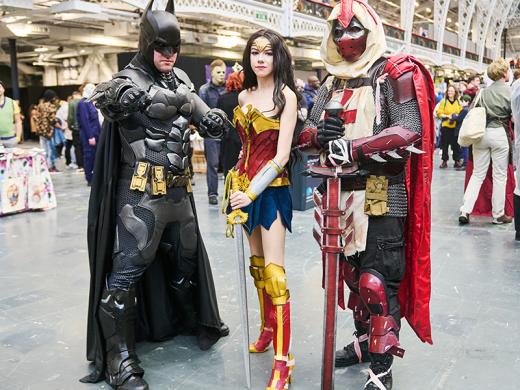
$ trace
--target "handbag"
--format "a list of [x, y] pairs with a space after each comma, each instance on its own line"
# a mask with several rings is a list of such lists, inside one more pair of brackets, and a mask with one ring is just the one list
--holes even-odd
[[479, 141], [484, 136], [486, 129], [486, 109], [482, 106], [476, 107], [481, 98], [482, 90], [475, 100], [474, 107], [469, 110], [461, 125], [458, 137], [458, 144], [463, 147], [468, 147]]

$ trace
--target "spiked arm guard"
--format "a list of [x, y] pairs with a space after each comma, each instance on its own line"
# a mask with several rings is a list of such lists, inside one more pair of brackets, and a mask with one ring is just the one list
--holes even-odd
[[352, 140], [338, 139], [329, 143], [329, 159], [334, 165], [349, 164], [349, 163], [362, 161], [374, 155], [385, 154], [391, 152], [392, 154], [404, 150], [412, 145], [416, 142], [421, 139], [421, 134], [415, 132], [404, 128], [400, 126], [395, 126], [383, 130], [378, 134], [373, 136]]
[[283, 167], [278, 164], [274, 159], [268, 161], [266, 165], [256, 174], [250, 183], [247, 190], [245, 192], [248, 197], [253, 201], [260, 195], [283, 170]]
[[96, 88], [92, 96], [87, 100], [95, 102], [95, 106], [100, 109], [105, 118], [111, 121], [116, 121], [121, 120], [133, 113], [143, 109], [149, 105], [151, 100], [147, 93], [136, 86], [133, 82], [126, 78], [115, 78], [107, 82], [100, 83]]

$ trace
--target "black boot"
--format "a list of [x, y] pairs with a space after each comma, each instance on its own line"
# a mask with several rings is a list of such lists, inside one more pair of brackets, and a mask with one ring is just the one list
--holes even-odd
[[135, 335], [136, 301], [135, 289], [126, 290], [114, 289], [109, 291], [106, 287], [103, 292], [101, 302], [99, 308], [99, 318], [102, 330], [106, 343], [106, 380], [114, 389], [123, 390], [149, 390], [148, 385], [143, 378], [144, 370], [139, 366], [139, 362], [135, 350]]
[[[357, 339], [343, 348], [343, 349], [336, 351], [335, 356], [335, 365], [337, 368], [346, 367], [361, 363], [370, 361], [370, 356], [368, 350], [368, 335], [365, 333], [361, 333], [357, 331], [353, 333], [356, 338]], [[359, 349], [360, 354], [359, 356], [355, 346], [357, 342]]]
[[[365, 385], [364, 390], [381, 390], [381, 384], [385, 390], [391, 390], [393, 383], [391, 368], [393, 360], [393, 356], [389, 354], [375, 354], [370, 354], [371, 363], [369, 368], [368, 373], [367, 381]], [[379, 380], [380, 385], [376, 384]]]

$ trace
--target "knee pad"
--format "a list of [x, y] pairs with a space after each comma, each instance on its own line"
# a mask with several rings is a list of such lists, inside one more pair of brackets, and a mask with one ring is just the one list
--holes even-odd
[[290, 295], [286, 285], [286, 278], [285, 271], [283, 267], [273, 263], [271, 263], [265, 267], [264, 272], [264, 278], [265, 288], [267, 293], [271, 298], [273, 305], [281, 305], [286, 304], [288, 300]]
[[250, 259], [250, 268], [249, 266], [250, 273], [254, 280], [255, 287], [258, 289], [263, 289], [265, 285], [264, 280], [265, 259], [261, 256], [251, 256]]
[[370, 269], [370, 272], [363, 272], [360, 277], [359, 284], [359, 295], [371, 314], [383, 316], [388, 316], [388, 308], [387, 297], [384, 280], [384, 277], [376, 271]]

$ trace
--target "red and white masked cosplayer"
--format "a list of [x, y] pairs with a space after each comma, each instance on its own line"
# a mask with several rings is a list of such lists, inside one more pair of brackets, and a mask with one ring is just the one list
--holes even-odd
[[[313, 109], [299, 138], [299, 146], [304, 149], [320, 151], [322, 164], [337, 166], [357, 166], [369, 174], [356, 180], [341, 180], [341, 203], [345, 214], [341, 223], [343, 251], [340, 264], [340, 277], [350, 289], [348, 307], [353, 310], [356, 340], [336, 353], [335, 366], [343, 367], [365, 362], [371, 362], [365, 389], [392, 389], [391, 367], [394, 355], [402, 358], [404, 351], [397, 340], [403, 316], [423, 342], [432, 342], [429, 314], [430, 284], [430, 188], [432, 171], [434, 94], [431, 77], [422, 64], [412, 57], [402, 54], [385, 59], [386, 43], [382, 22], [372, 8], [362, 0], [343, 0], [333, 10], [328, 20], [328, 30], [321, 46], [321, 57], [330, 75], [319, 90]], [[338, 116], [326, 115], [325, 108], [332, 100], [344, 107]], [[341, 283], [338, 302], [344, 308], [343, 288]], [[326, 186], [320, 186], [320, 196], [326, 197]], [[317, 213], [323, 212], [323, 207], [317, 207]]]

